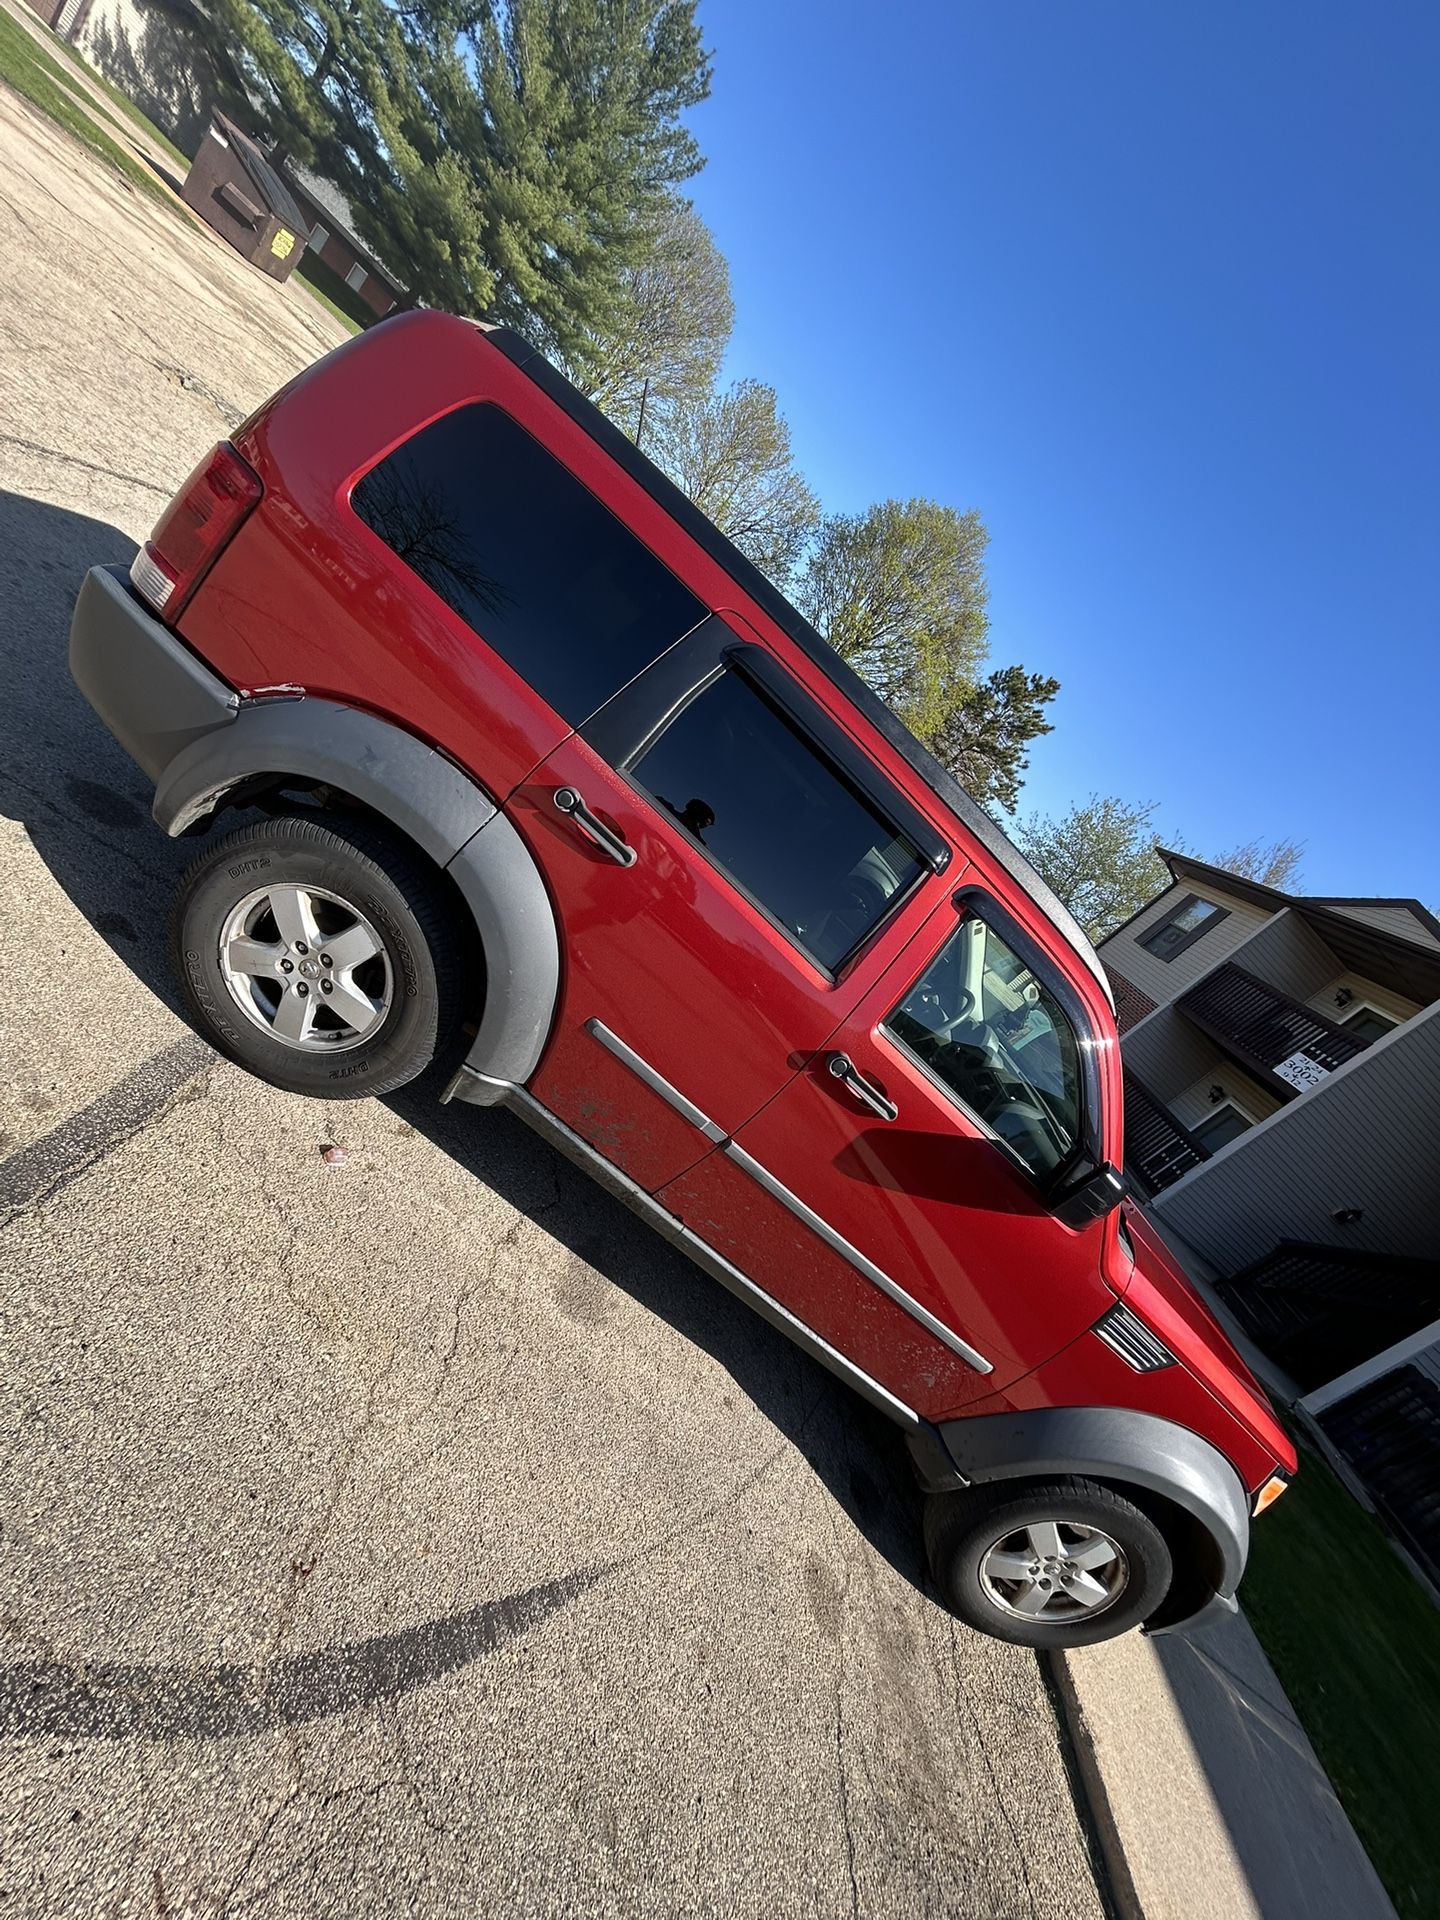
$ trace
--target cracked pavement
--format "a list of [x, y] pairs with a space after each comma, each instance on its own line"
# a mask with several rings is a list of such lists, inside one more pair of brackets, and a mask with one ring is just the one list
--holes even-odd
[[300, 289], [277, 289], [185, 220], [134, 194], [0, 87], [0, 931], [5, 959], [0, 1105], [0, 1911], [28, 1915], [1024, 1915], [1063, 1902], [1080, 1919], [1101, 1913], [1050, 1707], [1034, 1658], [958, 1630], [925, 1589], [915, 1491], [890, 1430], [505, 1115], [437, 1107], [423, 1087], [382, 1103], [330, 1104], [279, 1095], [211, 1056], [177, 1016], [163, 945], [168, 898], [186, 854], [150, 828], [147, 787], [70, 686], [63, 665], [69, 610], [85, 565], [127, 558], [176, 484], [229, 423], [339, 336]]

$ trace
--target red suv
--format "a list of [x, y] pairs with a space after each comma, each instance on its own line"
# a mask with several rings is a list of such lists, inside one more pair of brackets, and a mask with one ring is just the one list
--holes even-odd
[[1120, 1061], [1109, 985], [1082, 932], [995, 826], [761, 575], [629, 443], [517, 336], [451, 317], [415, 313], [383, 324], [302, 374], [202, 463], [129, 570], [89, 572], [73, 619], [71, 671], [98, 714], [157, 785], [154, 818], [169, 835], [203, 832], [228, 808], [264, 817], [214, 839], [183, 880], [174, 920], [174, 953], [194, 1023], [222, 1052], [281, 1089], [338, 1097], [386, 1093], [453, 1047], [458, 1066], [441, 1097], [510, 1107], [719, 1281], [903, 1428], [924, 1487], [932, 1572], [947, 1602], [971, 1625], [1033, 1647], [1080, 1644], [1233, 1609], [1253, 1514], [1284, 1486], [1296, 1459], [1254, 1380], [1123, 1192]]

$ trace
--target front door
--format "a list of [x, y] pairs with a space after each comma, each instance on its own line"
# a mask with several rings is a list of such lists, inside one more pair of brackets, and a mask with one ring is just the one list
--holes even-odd
[[745, 1124], [807, 1060], [863, 995], [879, 967], [875, 947], [909, 937], [943, 896], [950, 850], [935, 828], [860, 751], [854, 740], [740, 619], [711, 615], [550, 755], [511, 799], [508, 809], [541, 864], [556, 903], [565, 959], [555, 1028], [530, 1090], [539, 1101], [646, 1189], [656, 1190]]
[[841, 1018], [824, 1046], [767, 1106], [659, 1196], [666, 1207], [890, 1392], [929, 1418], [942, 1418], [1003, 1387], [1083, 1333], [1115, 1299], [1100, 1278], [1102, 1222], [1075, 1232], [1048, 1212], [1041, 1193], [1067, 1155], [1089, 1142], [1097, 1096], [1086, 1059], [1084, 1010], [992, 897], [973, 886], [940, 903], [922, 932]]

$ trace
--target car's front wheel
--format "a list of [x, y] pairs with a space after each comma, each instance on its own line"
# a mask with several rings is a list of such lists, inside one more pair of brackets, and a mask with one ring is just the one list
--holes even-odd
[[459, 959], [454, 921], [442, 878], [407, 842], [364, 819], [328, 815], [322, 818], [280, 817], [234, 831], [208, 848], [183, 878], [172, 922], [172, 946], [185, 998], [196, 1025], [222, 1052], [263, 1079], [287, 1091], [334, 1098], [386, 1093], [420, 1074], [458, 1023]]
[[946, 1603], [966, 1623], [997, 1638], [1036, 1648], [1064, 1648], [1095, 1644], [1140, 1625], [1158, 1609], [1171, 1584], [1173, 1562], [1163, 1534], [1145, 1513], [1108, 1487], [1077, 1477], [1038, 1483], [999, 1482], [929, 1496], [925, 1514], [925, 1535], [932, 1573]]

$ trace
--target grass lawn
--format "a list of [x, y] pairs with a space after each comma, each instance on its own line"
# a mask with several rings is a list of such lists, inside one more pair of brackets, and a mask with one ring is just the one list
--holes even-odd
[[[192, 160], [162, 132], [128, 96], [92, 66], [79, 49], [52, 31], [51, 37], [58, 49], [109, 96], [132, 123], [155, 142], [175, 162], [182, 180], [189, 169]], [[111, 115], [107, 114], [112, 124], [118, 124]]]
[[[125, 129], [112, 113], [88, 95], [77, 80], [43, 50], [16, 22], [0, 9], [0, 75], [28, 100], [86, 143], [130, 179], [168, 205], [170, 197], [152, 172], [96, 125], [90, 114], [99, 114], [123, 136]], [[352, 332], [358, 332], [376, 317], [339, 275], [307, 249], [294, 269], [315, 298]], [[172, 159], [182, 180], [192, 162], [128, 97], [90, 65], [76, 48], [52, 32], [50, 37], [58, 51], [105, 91], [134, 125]]]
[[313, 295], [353, 332], [358, 332], [374, 321], [375, 315], [346, 284], [344, 278], [306, 247], [295, 267], [295, 275], [302, 280]]
[[67, 76], [22, 27], [6, 13], [0, 11], [0, 78], [9, 83], [15, 90], [116, 168], [125, 178], [167, 206], [173, 204], [164, 187], [149, 170], [102, 129], [68, 89]]
[[1379, 1528], [1314, 1452], [1305, 1447], [1296, 1485], [1256, 1524], [1243, 1591], [1244, 1608], [1402, 1919], [1435, 1920], [1440, 1914], [1440, 1874], [1435, 1847], [1440, 1836], [1440, 1611], [1396, 1556]]

